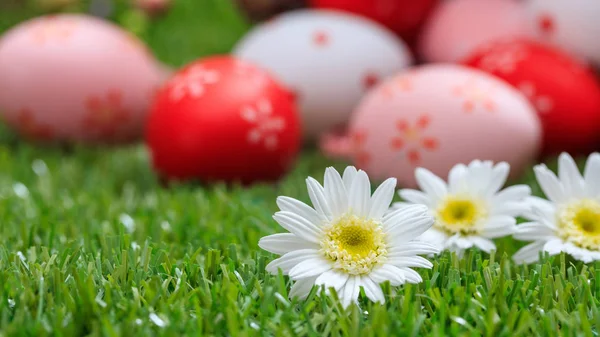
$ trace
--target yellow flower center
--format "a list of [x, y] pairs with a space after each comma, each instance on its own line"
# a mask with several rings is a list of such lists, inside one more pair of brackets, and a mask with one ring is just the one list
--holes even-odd
[[323, 253], [326, 257], [334, 262], [334, 268], [353, 275], [360, 275], [369, 273], [375, 266], [385, 261], [387, 253], [385, 240], [385, 236], [380, 225], [375, 221], [358, 217], [354, 215], [344, 215], [325, 230], [325, 238], [321, 244]]
[[449, 196], [443, 201], [441, 203], [436, 212], [436, 221], [435, 226], [440, 229], [450, 234], [455, 234], [459, 233], [467, 235], [477, 233], [479, 229], [477, 225], [479, 221], [487, 215], [487, 211], [481, 202], [468, 197], [454, 196]]
[[583, 199], [568, 205], [559, 211], [558, 215], [559, 231], [563, 239], [573, 243], [583, 248], [593, 250], [600, 250], [600, 204], [597, 200]]

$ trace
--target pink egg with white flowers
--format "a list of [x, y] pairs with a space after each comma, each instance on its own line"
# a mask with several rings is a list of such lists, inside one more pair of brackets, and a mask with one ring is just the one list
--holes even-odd
[[514, 0], [448, 0], [441, 3], [434, 11], [424, 28], [419, 43], [419, 52], [424, 59], [430, 62], [457, 62], [468, 55], [476, 48], [481, 45], [498, 39], [530, 36], [530, 27], [525, 6], [521, 2]]
[[68, 14], [42, 17], [19, 24], [4, 34], [0, 39], [0, 112], [4, 120], [24, 137], [36, 141], [78, 142], [91, 144], [104, 143], [121, 143], [136, 140], [141, 136], [147, 112], [155, 91], [160, 84], [164, 75], [157, 62], [139, 40], [115, 25], [90, 16]]
[[600, 1], [596, 0], [527, 0], [526, 5], [528, 14], [532, 22], [535, 36], [542, 41], [550, 43], [563, 49], [583, 59], [593, 62], [595, 65], [600, 66], [600, 45], [599, 41], [600, 35]]
[[456, 65], [428, 65], [403, 72], [381, 84], [366, 96], [353, 114], [349, 129], [350, 155], [355, 164], [377, 178], [396, 177], [401, 186], [415, 187], [414, 170], [418, 167], [425, 167], [440, 176], [446, 176], [451, 167], [458, 163], [468, 163], [475, 159], [509, 162], [513, 176], [523, 172], [526, 167], [534, 162], [541, 146], [541, 125], [534, 109], [523, 94], [504, 82], [483, 72]]
[[364, 94], [380, 81], [407, 67], [413, 60], [406, 45], [390, 31], [374, 22], [356, 15], [326, 10], [299, 10], [283, 14], [268, 22], [258, 26], [239, 42], [234, 51], [237, 57], [257, 64], [270, 71], [290, 88], [299, 104], [305, 138], [311, 141], [330, 129], [346, 125], [353, 109]]

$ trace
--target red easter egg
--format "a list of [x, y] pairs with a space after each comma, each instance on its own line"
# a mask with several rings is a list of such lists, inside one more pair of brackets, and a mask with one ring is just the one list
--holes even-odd
[[163, 178], [177, 180], [197, 179], [208, 182], [219, 181], [248, 183], [277, 180], [290, 168], [300, 148], [301, 138], [300, 124], [295, 103], [289, 91], [277, 82], [265, 71], [251, 64], [229, 57], [211, 57], [190, 64], [175, 74], [158, 93], [147, 125], [146, 141], [151, 153], [154, 168]]
[[311, 6], [319, 8], [341, 10], [364, 16], [380, 23], [393, 31], [410, 43], [415, 40], [421, 27], [434, 7], [438, 4], [439, 0], [310, 0]]
[[543, 129], [543, 155], [551, 155], [564, 151], [577, 154], [596, 150], [600, 140], [600, 87], [591, 69], [565, 53], [552, 47], [535, 42], [524, 40], [506, 40], [490, 44], [475, 52], [463, 62], [468, 65], [488, 72], [506, 81], [524, 93], [536, 109], [541, 120]]

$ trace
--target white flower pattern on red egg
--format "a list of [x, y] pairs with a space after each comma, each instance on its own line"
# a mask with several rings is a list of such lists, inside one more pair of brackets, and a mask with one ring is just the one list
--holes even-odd
[[521, 92], [527, 97], [537, 110], [538, 112], [543, 113], [547, 113], [551, 111], [554, 107], [554, 102], [551, 97], [539, 94], [534, 84], [531, 82], [526, 81], [521, 83], [518, 87]]
[[271, 102], [266, 99], [261, 99], [254, 105], [245, 106], [241, 111], [241, 118], [253, 125], [253, 126], [248, 133], [247, 138], [249, 143], [254, 145], [262, 143], [268, 150], [274, 150], [277, 148], [279, 141], [278, 135], [285, 129], [285, 120], [282, 118], [277, 116], [273, 116], [273, 108]]
[[520, 45], [516, 44], [503, 50], [485, 55], [480, 62], [480, 66], [485, 70], [489, 72], [497, 72], [505, 74], [509, 74], [515, 71], [518, 64], [527, 57], [527, 50]]
[[463, 104], [463, 110], [467, 113], [472, 113], [480, 106], [490, 112], [494, 112], [496, 108], [496, 104], [492, 97], [493, 87], [489, 86], [485, 88], [471, 78], [463, 84], [454, 88], [453, 94], [464, 99]]
[[216, 71], [207, 69], [202, 66], [194, 66], [187, 71], [177, 76], [171, 81], [170, 98], [174, 101], [179, 101], [185, 97], [199, 98], [205, 93], [207, 85], [215, 84], [220, 80], [220, 74]]

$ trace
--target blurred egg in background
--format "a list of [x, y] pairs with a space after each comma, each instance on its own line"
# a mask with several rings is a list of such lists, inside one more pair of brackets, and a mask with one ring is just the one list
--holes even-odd
[[483, 47], [465, 59], [464, 63], [490, 73], [506, 81], [524, 94], [535, 108], [542, 122], [543, 130], [543, 155], [556, 155], [564, 151], [574, 154], [583, 154], [596, 150], [600, 141], [600, 87], [590, 68], [560, 49], [527, 40], [510, 40], [495, 42]]
[[294, 100], [289, 91], [270, 76], [268, 72], [252, 64], [229, 57], [212, 57], [194, 62], [180, 70], [161, 89], [153, 106], [146, 132], [146, 141], [151, 152], [153, 165], [160, 176], [167, 180], [200, 180], [206, 182], [224, 181], [248, 184], [260, 181], [276, 181], [292, 167], [300, 148], [301, 138], [300, 124]]
[[365, 93], [379, 82], [411, 64], [412, 58], [406, 45], [390, 31], [374, 22], [355, 15], [340, 12], [317, 10], [301, 10], [283, 14], [255, 28], [238, 43], [234, 49], [234, 54], [242, 59], [249, 60], [269, 70], [291, 89], [299, 105], [305, 137], [309, 141], [315, 139], [322, 133], [331, 129], [345, 126], [354, 107]]
[[373, 20], [379, 23], [393, 31], [411, 45], [415, 42], [422, 26], [440, 0], [310, 0], [311, 5], [317, 8], [340, 10], [360, 15]]
[[161, 79], [161, 72], [156, 61], [141, 41], [115, 25], [90, 16], [70, 14], [36, 18], [25, 22], [8, 31], [0, 40], [0, 110], [5, 121], [23, 136], [31, 140], [81, 142], [90, 144], [129, 142], [140, 138], [148, 108]]
[[529, 24], [524, 2], [516, 0], [446, 0], [436, 7], [425, 26], [420, 37], [419, 48], [420, 55], [428, 62], [458, 62], [481, 44], [502, 38], [513, 37], [521, 37], [530, 35]]
[[[513, 176], [520, 174], [535, 160], [541, 146], [541, 126], [534, 109], [523, 94], [503, 81], [481, 71], [457, 65], [427, 65], [407, 70], [384, 82], [363, 99], [352, 116], [348, 134], [345, 140], [330, 138], [331, 142], [346, 146], [346, 153], [353, 163], [378, 179], [395, 176], [401, 186], [415, 187], [414, 170], [418, 167], [425, 167], [439, 176], [446, 176], [451, 167], [458, 163], [468, 163], [475, 159], [509, 162]], [[326, 151], [328, 143], [323, 144]]]
[[600, 1], [594, 0], [528, 0], [524, 2], [535, 36], [542, 41], [552, 44], [574, 54], [579, 57], [593, 62], [596, 66], [600, 66], [600, 45], [599, 41], [600, 35]]

